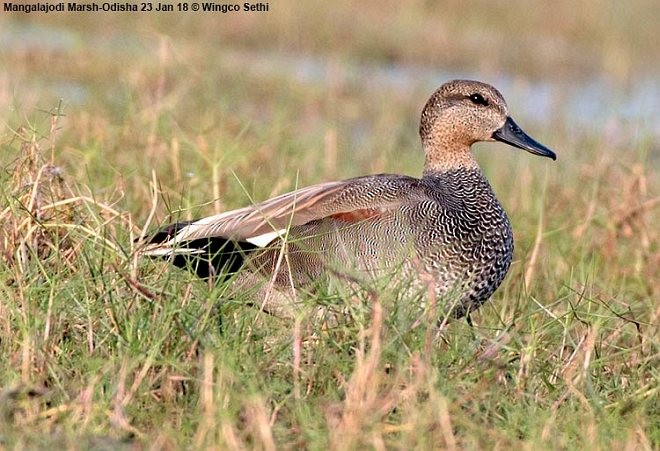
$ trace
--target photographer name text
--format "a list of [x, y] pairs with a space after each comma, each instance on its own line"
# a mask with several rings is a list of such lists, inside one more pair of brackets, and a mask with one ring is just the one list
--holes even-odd
[[269, 12], [269, 3], [265, 2], [226, 3], [204, 2], [190, 2], [184, 1], [179, 3], [139, 2], [133, 3], [123, 2], [82, 3], [74, 2], [65, 2], [51, 3], [47, 2], [25, 3], [3, 2], [3, 12], [42, 13], [85, 12], [193, 12], [220, 13], [224, 14], [242, 12]]

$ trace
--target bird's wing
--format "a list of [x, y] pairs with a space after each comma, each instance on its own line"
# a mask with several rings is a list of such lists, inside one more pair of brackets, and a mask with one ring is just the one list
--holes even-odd
[[227, 239], [253, 242], [261, 236], [273, 238], [289, 227], [301, 225], [317, 220], [330, 217], [347, 222], [354, 222], [381, 214], [419, 196], [418, 179], [406, 176], [386, 174], [379, 174], [340, 181], [323, 183], [296, 190], [270, 199], [252, 206], [242, 208], [199, 219], [177, 229], [167, 242], [153, 243], [151, 247], [171, 246], [192, 240], [215, 237], [222, 237]]

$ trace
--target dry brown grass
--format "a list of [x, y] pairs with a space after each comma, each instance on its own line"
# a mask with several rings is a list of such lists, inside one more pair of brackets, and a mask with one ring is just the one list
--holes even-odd
[[[652, 119], [619, 115], [615, 108], [607, 119], [577, 121], [569, 109], [577, 80], [608, 79], [613, 103], [637, 80], [653, 74], [657, 53], [656, 2], [559, 2], [531, 9], [527, 2], [443, 2], [436, 8], [426, 2], [362, 2], [358, 8], [343, 0], [332, 4], [280, 2], [269, 16], [205, 17], [78, 17], [0, 18], [1, 38], [19, 26], [38, 37], [45, 25], [73, 34], [71, 46], [49, 46], [48, 38], [4, 47], [0, 56], [8, 62], [0, 71], [0, 109], [7, 112], [0, 127], [0, 381], [0, 447], [273, 449], [278, 448], [526, 448], [657, 449], [660, 439], [658, 400], [660, 253], [657, 225], [660, 221], [657, 132]], [[418, 174], [420, 163], [415, 122], [429, 87], [413, 75], [410, 87], [379, 79], [390, 64], [396, 69], [425, 67], [477, 74], [491, 80], [510, 72], [513, 81], [504, 93], [517, 113], [526, 104], [537, 79], [558, 81], [543, 124], [516, 113], [526, 129], [560, 154], [555, 165], [491, 145], [480, 146], [476, 154], [513, 221], [517, 245], [516, 260], [504, 285], [474, 317], [475, 327], [453, 321], [441, 325], [413, 313], [391, 293], [373, 292], [350, 298], [351, 320], [319, 329], [309, 316], [287, 325], [267, 318], [255, 322], [255, 312], [234, 301], [217, 302], [226, 287], [210, 288], [163, 263], [135, 260], [132, 240], [171, 216], [186, 218], [243, 205], [301, 185], [378, 171]], [[323, 62], [321, 76], [297, 76], [309, 57]], [[309, 302], [338, 303], [331, 295]]]

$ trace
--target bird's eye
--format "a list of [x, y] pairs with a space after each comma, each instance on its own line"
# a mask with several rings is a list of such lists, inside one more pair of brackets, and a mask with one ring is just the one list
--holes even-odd
[[480, 94], [477, 93], [470, 95], [469, 98], [474, 104], [479, 105], [488, 106], [488, 101]]

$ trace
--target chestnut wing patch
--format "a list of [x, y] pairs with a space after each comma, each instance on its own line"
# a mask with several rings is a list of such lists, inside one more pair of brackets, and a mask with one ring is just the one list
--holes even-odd
[[356, 223], [375, 218], [386, 214], [389, 210], [382, 208], [368, 208], [366, 209], [358, 209], [350, 211], [345, 212], [341, 212], [330, 215], [329, 218], [335, 219], [335, 220], [347, 223]]

